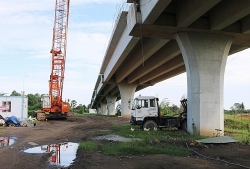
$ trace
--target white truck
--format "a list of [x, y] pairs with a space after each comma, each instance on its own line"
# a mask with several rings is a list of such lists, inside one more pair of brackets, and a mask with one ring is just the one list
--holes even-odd
[[181, 100], [181, 103], [184, 109], [184, 110], [178, 117], [166, 116], [161, 115], [159, 105], [158, 103], [159, 99], [153, 96], [137, 96], [133, 101], [129, 101], [129, 108], [132, 110], [131, 115], [130, 124], [133, 125], [138, 125], [143, 129], [148, 129], [152, 130], [158, 128], [160, 129], [165, 128], [173, 128], [175, 127], [182, 130], [187, 131], [187, 99], [185, 99]]

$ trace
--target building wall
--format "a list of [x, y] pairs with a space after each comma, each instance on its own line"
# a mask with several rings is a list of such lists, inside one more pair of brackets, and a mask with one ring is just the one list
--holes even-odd
[[11, 108], [10, 112], [6, 111], [5, 113], [4, 110], [0, 110], [0, 116], [1, 114], [4, 118], [7, 117], [14, 116], [18, 118], [27, 118], [28, 116], [28, 98], [25, 96], [0, 96], [0, 106], [3, 106], [3, 103], [6, 102], [11, 102]]
[[97, 113], [96, 109], [89, 109], [89, 113], [92, 114], [97, 114]]

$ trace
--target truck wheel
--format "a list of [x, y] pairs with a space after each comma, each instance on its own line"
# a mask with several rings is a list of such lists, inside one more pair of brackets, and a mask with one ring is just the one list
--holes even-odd
[[146, 121], [143, 125], [143, 129], [147, 128], [145, 129], [148, 129], [153, 130], [155, 130], [153, 129], [158, 127], [155, 121], [153, 120], [150, 120]]
[[185, 131], [186, 133], [187, 131], [187, 119], [184, 119], [181, 123], [181, 130]]

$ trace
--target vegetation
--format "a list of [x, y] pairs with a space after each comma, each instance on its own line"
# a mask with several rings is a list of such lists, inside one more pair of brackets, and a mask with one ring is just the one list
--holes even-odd
[[[106, 135], [113, 134], [122, 136], [127, 138], [131, 138], [133, 140], [130, 142], [109, 142], [101, 146], [100, 150], [104, 152], [104, 154], [111, 155], [136, 155], [157, 154], [161, 154], [161, 153], [170, 155], [183, 156], [187, 156], [192, 153], [185, 147], [187, 146], [182, 143], [193, 141], [191, 140], [205, 138], [201, 136], [192, 136], [184, 132], [173, 132], [169, 130], [153, 131], [149, 131], [147, 132], [136, 128], [133, 132], [129, 129], [131, 128], [130, 124], [125, 126], [113, 126], [108, 130], [99, 132], [98, 135]], [[142, 140], [134, 139], [138, 138]]]
[[10, 96], [21, 96], [21, 94], [14, 90], [14, 92], [13, 90]]
[[173, 116], [178, 116], [180, 112], [181, 113], [183, 111], [183, 107], [182, 106], [178, 107], [178, 106], [174, 104], [170, 105], [170, 103], [168, 99], [169, 98], [164, 98], [160, 104], [159, 103], [160, 113], [161, 111], [162, 115]]
[[[164, 154], [182, 156], [187, 156], [191, 153], [186, 147], [184, 143], [187, 142], [191, 142], [195, 140], [206, 138], [206, 137], [194, 135], [190, 135], [182, 132], [175, 132], [169, 131], [172, 129], [165, 129], [161, 131], [151, 131], [147, 132], [137, 128], [132, 132], [130, 129], [132, 125], [128, 125], [124, 126], [114, 126], [110, 128], [110, 132], [109, 130], [99, 132], [98, 135], [106, 135], [113, 134], [122, 136], [127, 138], [131, 138], [133, 140], [130, 142], [107, 142], [107, 144], [104, 144], [99, 147], [99, 150], [104, 152], [104, 154], [117, 156], [118, 155], [135, 155], [158, 154]], [[225, 128], [224, 135], [230, 136], [239, 141], [250, 143], [250, 119], [249, 110], [245, 110], [243, 103], [239, 104], [235, 103], [232, 107], [230, 111], [225, 111]], [[165, 99], [160, 104], [161, 111], [168, 115], [171, 114], [177, 113], [182, 111], [182, 109], [174, 106], [176, 105], [170, 106], [169, 100]], [[95, 143], [93, 140], [92, 142], [94, 145]], [[134, 139], [138, 138], [142, 140]]]
[[79, 148], [86, 150], [85, 151], [90, 153], [96, 151], [98, 148], [98, 146], [94, 143], [90, 141], [88, 141], [80, 143]]
[[43, 97], [39, 94], [38, 93], [34, 94], [29, 94], [27, 95], [28, 99], [28, 115], [34, 117], [36, 113], [36, 111], [40, 111], [42, 108], [41, 101], [41, 97]]
[[71, 112], [79, 114], [89, 113], [89, 110], [90, 104], [86, 107], [85, 105], [79, 104], [77, 107], [77, 103], [76, 100], [72, 100], [70, 104], [71, 108]]
[[225, 130], [224, 134], [227, 135], [228, 135], [240, 141], [245, 141], [250, 142], [250, 115], [246, 114], [241, 114], [234, 116], [236, 115], [225, 114]]

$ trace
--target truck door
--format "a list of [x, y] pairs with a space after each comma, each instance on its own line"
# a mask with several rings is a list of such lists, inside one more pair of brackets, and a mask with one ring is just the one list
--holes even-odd
[[156, 105], [156, 100], [154, 99], [150, 99], [149, 102], [149, 115], [152, 116], [157, 116], [158, 114], [158, 109]]
[[138, 116], [143, 117], [148, 116], [149, 115], [148, 100], [146, 99], [140, 99], [139, 101], [138, 99], [138, 104], [137, 108], [138, 112]]

